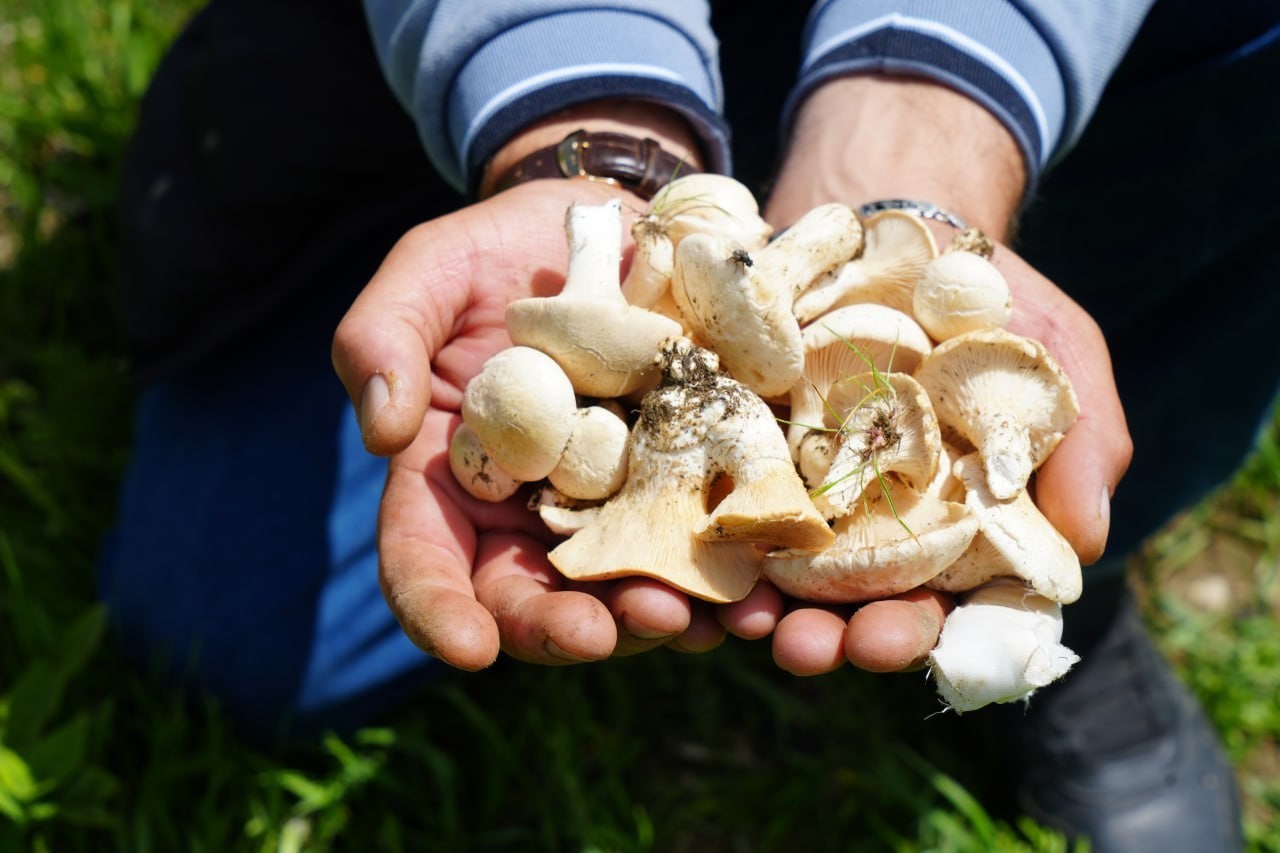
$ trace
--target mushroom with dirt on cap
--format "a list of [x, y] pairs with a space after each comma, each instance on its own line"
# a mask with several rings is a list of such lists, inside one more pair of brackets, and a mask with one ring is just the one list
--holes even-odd
[[[570, 580], [591, 580], [633, 575], [657, 578], [693, 596], [713, 602], [737, 601], [746, 596], [758, 580], [763, 556], [754, 543], [821, 551], [835, 536], [813, 506], [793, 466], [784, 438], [767, 404], [739, 382], [719, 372], [716, 355], [682, 338], [666, 342], [660, 351], [662, 382], [644, 397], [638, 421], [633, 428], [627, 479], [620, 491], [600, 507], [589, 522], [548, 554], [553, 565]], [[714, 507], [708, 507], [713, 486], [723, 477], [731, 479], [732, 491]]]

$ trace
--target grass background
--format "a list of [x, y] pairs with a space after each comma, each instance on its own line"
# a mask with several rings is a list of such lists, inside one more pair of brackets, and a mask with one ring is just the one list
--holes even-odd
[[[0, 0], [0, 851], [338, 850], [342, 849], [759, 850], [779, 848], [877, 850], [1064, 850], [1063, 840], [1019, 817], [998, 817], [980, 793], [990, 781], [936, 721], [932, 691], [919, 676], [873, 677], [850, 671], [819, 679], [791, 680], [770, 664], [766, 644], [729, 643], [714, 654], [692, 657], [660, 652], [592, 667], [546, 670], [501, 663], [485, 674], [445, 676], [388, 724], [282, 755], [261, 753], [240, 742], [211, 704], [187, 701], [123, 665], [93, 595], [93, 563], [127, 453], [132, 386], [108, 286], [114, 271], [112, 207], [120, 155], [150, 71], [194, 1]], [[1246, 797], [1246, 831], [1251, 850], [1280, 850], [1280, 569], [1280, 423], [1272, 422], [1250, 462], [1232, 483], [1153, 539], [1132, 568], [1151, 626], [1222, 732]]]

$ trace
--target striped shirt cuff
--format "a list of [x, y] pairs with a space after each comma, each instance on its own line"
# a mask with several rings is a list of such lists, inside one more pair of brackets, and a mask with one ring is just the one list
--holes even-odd
[[658, 102], [684, 115], [701, 138], [710, 169], [727, 172], [731, 167], [728, 130], [721, 117], [722, 94], [714, 60], [663, 19], [639, 13], [607, 10], [593, 10], [551, 15], [527, 21], [491, 39], [471, 56], [460, 71], [448, 99], [447, 131], [455, 161], [445, 164], [467, 189], [474, 191], [483, 163], [523, 125], [575, 104], [605, 98], [628, 98]]
[[1031, 190], [1062, 137], [1067, 107], [1063, 78], [1051, 47], [1032, 24], [1009, 3], [957, 3], [950, 0], [922, 0], [906, 3], [875, 0], [853, 3], [830, 0], [816, 7], [806, 30], [803, 62], [797, 85], [783, 113], [787, 124], [805, 95], [832, 77], [854, 73], [875, 73], [920, 76], [954, 88], [986, 107], [1008, 128], [1023, 153]]

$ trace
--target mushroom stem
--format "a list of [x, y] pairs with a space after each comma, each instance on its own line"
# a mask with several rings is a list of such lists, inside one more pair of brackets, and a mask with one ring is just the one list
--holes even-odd
[[970, 592], [946, 620], [938, 644], [929, 657], [930, 674], [936, 679], [938, 693], [949, 707], [961, 714], [994, 703], [1005, 703], [1028, 699], [1038, 688], [1046, 686], [1064, 675], [1080, 658], [1062, 643], [1062, 606], [1031, 591], [1021, 580], [999, 577]]
[[1029, 431], [1026, 425], [1008, 414], [996, 411], [979, 413], [974, 420], [974, 432], [982, 437], [980, 452], [987, 480], [987, 485], [992, 494], [1002, 500], [1012, 499], [1025, 488], [1034, 467], [1034, 453]]
[[549, 297], [529, 297], [512, 301], [506, 308], [506, 326], [513, 344], [531, 347], [549, 355], [560, 365], [579, 395], [603, 398], [620, 396], [650, 386], [657, 380], [653, 359], [660, 341], [681, 331], [678, 321], [627, 303], [620, 289], [621, 227], [620, 202], [616, 199], [601, 205], [572, 204], [566, 212], [565, 227], [570, 250], [565, 283], [560, 293]]
[[562, 295], [610, 300], [624, 306], [626, 302], [619, 287], [621, 254], [620, 200], [613, 199], [601, 205], [572, 204], [566, 211], [565, 227], [569, 246], [569, 255]]

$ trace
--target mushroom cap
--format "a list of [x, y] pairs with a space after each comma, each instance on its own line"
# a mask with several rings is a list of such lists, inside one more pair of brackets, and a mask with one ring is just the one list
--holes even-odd
[[500, 502], [514, 495], [523, 483], [499, 467], [484, 449], [476, 433], [463, 422], [456, 427], [450, 442], [449, 461], [451, 470], [455, 478], [467, 493], [478, 499], [490, 502]]
[[1017, 577], [1040, 596], [1066, 605], [1077, 600], [1082, 592], [1082, 571], [1078, 557], [1067, 541], [1043, 515], [1025, 490], [1009, 501], [997, 501], [987, 489], [980, 460], [973, 454], [956, 459], [953, 472], [965, 485], [965, 503], [978, 519], [979, 532], [967, 550], [927, 585], [940, 591], [959, 592], [973, 589], [996, 577]]
[[757, 200], [747, 186], [730, 176], [709, 172], [699, 172], [680, 176], [662, 187], [651, 200], [647, 214], [637, 221], [632, 231], [646, 228], [665, 233], [675, 245], [691, 233], [718, 234], [741, 245], [749, 251], [761, 248], [767, 243], [774, 229], [760, 216]]
[[925, 583], [963, 552], [977, 532], [977, 520], [963, 504], [941, 501], [908, 488], [896, 487], [887, 498], [882, 490], [862, 509], [835, 521], [836, 542], [817, 555], [792, 549], [772, 552], [764, 560], [764, 574], [781, 592], [803, 599], [831, 603], [870, 601], [901, 593]]
[[556, 360], [580, 395], [595, 397], [618, 397], [652, 384], [657, 379], [653, 359], [660, 341], [683, 332], [677, 321], [645, 309], [602, 300], [572, 299], [558, 297], [532, 297], [514, 301], [507, 307], [506, 322], [513, 343], [538, 349]]
[[671, 293], [694, 339], [716, 351], [727, 371], [762, 397], [771, 398], [786, 394], [802, 374], [804, 357], [799, 325], [790, 311], [795, 294], [820, 275], [853, 256], [861, 245], [861, 229], [855, 213], [843, 204], [828, 204], [812, 209], [765, 248], [751, 254], [741, 244], [712, 235], [692, 233], [677, 244]]
[[925, 387], [944, 430], [951, 430], [980, 451], [989, 490], [997, 499], [1007, 500], [1025, 488], [1031, 473], [1049, 456], [1079, 414], [1078, 400], [1066, 374], [1041, 343], [997, 328], [966, 333], [940, 343], [920, 364], [914, 376]]
[[[596, 519], [550, 553], [552, 563], [570, 579], [595, 579], [632, 575], [654, 577], [701, 599], [726, 602], [744, 597], [757, 580], [762, 556], [752, 542], [812, 548], [832, 539], [829, 528], [813, 508], [794, 469], [782, 435], [766, 403], [740, 383], [719, 372], [717, 355], [682, 338], [664, 343], [660, 355], [663, 381], [643, 399], [639, 418], [633, 428], [627, 481], [619, 492], [602, 507]], [[725, 475], [733, 481], [733, 491], [711, 510], [709, 506], [715, 486]]]
[[530, 347], [516, 346], [500, 351], [486, 361], [481, 370], [467, 385], [463, 395], [461, 410], [464, 423], [474, 432], [484, 450], [497, 466], [516, 479], [531, 482], [544, 478], [556, 467], [572, 432], [577, 402], [572, 384], [561, 368], [550, 356]]
[[804, 360], [800, 329], [790, 313], [790, 297], [776, 280], [752, 276], [737, 245], [711, 235], [693, 234], [682, 240], [676, 250], [675, 272], [672, 282], [672, 295], [694, 338], [715, 351], [730, 374], [764, 397], [786, 393], [802, 374]]
[[747, 187], [731, 177], [713, 173], [692, 173], [672, 180], [656, 193], [645, 214], [637, 219], [631, 229], [636, 246], [631, 267], [622, 285], [622, 291], [629, 304], [652, 309], [669, 291], [673, 267], [675, 244], [691, 233], [717, 234], [741, 245], [749, 252], [764, 246], [772, 232], [771, 226], [760, 217], [757, 201]]
[[905, 312], [911, 312], [912, 292], [925, 264], [938, 254], [936, 242], [927, 226], [916, 216], [900, 211], [886, 210], [869, 217], [864, 223], [864, 246], [861, 254], [815, 282], [795, 299], [793, 311], [802, 326], [839, 306], [867, 302], [881, 304]]
[[941, 254], [925, 264], [913, 291], [912, 300], [913, 315], [934, 340], [941, 341], [966, 332], [989, 328], [1003, 328], [1012, 315], [1012, 293], [1006, 280], [997, 267], [981, 255], [966, 251], [952, 251]]
[[[773, 455], [765, 459], [755, 458], [732, 467], [738, 474], [732, 477], [732, 489], [694, 529], [695, 536], [708, 541], [748, 541], [809, 551], [820, 551], [832, 544], [835, 536], [823, 517], [813, 505], [789, 457]], [[785, 444], [778, 442], [773, 451], [785, 448]], [[743, 450], [750, 452], [757, 445], [749, 445]]]
[[824, 401], [832, 385], [839, 380], [870, 370], [911, 373], [932, 347], [927, 334], [912, 318], [900, 311], [871, 303], [843, 307], [824, 315], [802, 330], [804, 365], [801, 380], [791, 387], [788, 443], [797, 462], [800, 443], [809, 432], [823, 426], [827, 409]]
[[846, 515], [856, 506], [857, 500], [870, 482], [888, 473], [894, 473], [914, 489], [923, 490], [935, 476], [942, 445], [941, 432], [931, 404], [923, 387], [908, 374], [868, 372], [834, 383], [827, 397], [828, 415], [838, 434], [828, 470], [824, 473], [820, 496], [814, 501], [830, 515]]
[[960, 714], [994, 703], [1005, 703], [1028, 699], [1035, 691], [1062, 677], [1080, 658], [1062, 643], [1062, 615], [1060, 605], [1036, 594], [1014, 579], [1003, 578], [994, 580], [969, 593], [945, 619], [939, 642], [929, 657], [930, 674], [944, 703]]
[[548, 557], [559, 572], [571, 580], [599, 580], [630, 576], [654, 577], [696, 598], [718, 603], [741, 600], [751, 591], [758, 579], [763, 556], [753, 544], [745, 542], [707, 542], [696, 537], [691, 529], [705, 514], [704, 496], [700, 492], [672, 487], [672, 482], [661, 477], [630, 480], [621, 493], [601, 506], [587, 524], [549, 552]]
[[591, 406], [578, 409], [572, 431], [559, 462], [547, 477], [552, 485], [567, 497], [583, 500], [599, 500], [609, 497], [621, 488], [626, 478], [629, 429], [625, 421], [608, 409], [600, 406]]
[[657, 379], [652, 360], [660, 342], [667, 337], [681, 333], [679, 322], [627, 303], [620, 290], [621, 229], [620, 204], [616, 198], [603, 205], [571, 204], [566, 213], [566, 235], [571, 246], [565, 284], [560, 294], [549, 297], [529, 297], [511, 302], [505, 311], [508, 334], [514, 344], [535, 348], [553, 357], [569, 377], [576, 391], [584, 396], [615, 397], [635, 390]]

